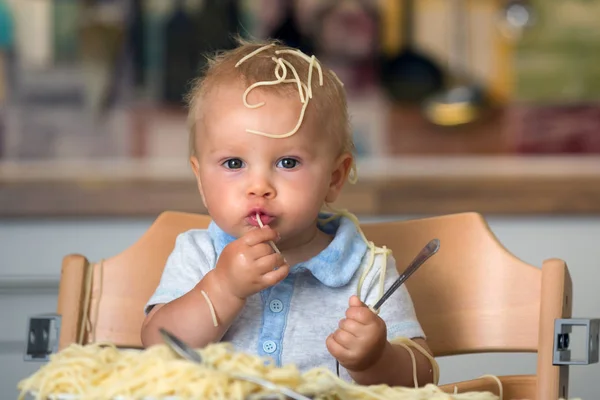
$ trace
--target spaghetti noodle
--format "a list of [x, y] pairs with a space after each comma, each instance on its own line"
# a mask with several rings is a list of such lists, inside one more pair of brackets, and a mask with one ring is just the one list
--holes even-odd
[[232, 375], [239, 374], [257, 376], [319, 400], [332, 399], [365, 400], [371, 399], [390, 400], [499, 400], [498, 396], [488, 392], [446, 393], [433, 384], [419, 388], [390, 387], [385, 385], [361, 386], [343, 381], [326, 368], [315, 368], [301, 374], [294, 365], [276, 366], [267, 358], [236, 352], [229, 343], [212, 344], [199, 351], [206, 363], [201, 365], [181, 359], [165, 345], [157, 345], [145, 350], [119, 350], [114, 345], [98, 343], [84, 346], [74, 344], [51, 356], [51, 361], [29, 377], [19, 382], [20, 400], [24, 399], [26, 393], [34, 393], [35, 400], [44, 400], [62, 395], [74, 395], [76, 400], [111, 400], [121, 398], [134, 400], [147, 398], [180, 400], [195, 399], [227, 399], [235, 400], [258, 399], [263, 395], [275, 394], [253, 383], [235, 379]]
[[201, 293], [208, 304], [212, 319], [214, 327], [218, 327], [218, 321], [215, 309], [213, 304], [206, 292], [203, 290], [201, 290]]
[[[281, 252], [280, 251], [272, 241], [269, 241], [269, 243], [272, 248], [276, 253], [281, 254]], [[257, 213], [256, 216], [257, 221], [260, 227], [263, 228], [264, 226], [260, 217], [260, 214]]]

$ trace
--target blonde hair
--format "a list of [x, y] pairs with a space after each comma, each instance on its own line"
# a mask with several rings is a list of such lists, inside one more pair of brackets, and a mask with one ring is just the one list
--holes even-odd
[[246, 102], [246, 96], [249, 91], [255, 88], [272, 91], [283, 96], [299, 96], [303, 104], [303, 113], [299, 116], [298, 125], [294, 131], [269, 134], [248, 130], [247, 131], [273, 137], [285, 137], [293, 134], [307, 117], [318, 123], [312, 125], [323, 130], [326, 137], [333, 139], [339, 154], [355, 152], [349, 121], [345, 91], [342, 84], [333, 71], [321, 67], [314, 56], [310, 57], [296, 49], [283, 45], [279, 41], [259, 42], [251, 42], [238, 38], [238, 46], [234, 49], [220, 52], [208, 59], [207, 66], [202, 76], [193, 81], [191, 89], [186, 97], [188, 106], [189, 142], [190, 156], [196, 156], [195, 138], [199, 120], [204, 117], [202, 105], [215, 87], [224, 83], [239, 82], [247, 87], [245, 95], [240, 99], [248, 108], [256, 108], [263, 104], [251, 105]]

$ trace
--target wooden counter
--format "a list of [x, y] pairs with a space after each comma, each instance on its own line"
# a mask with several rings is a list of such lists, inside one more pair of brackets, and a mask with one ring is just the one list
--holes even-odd
[[[357, 214], [373, 216], [403, 214], [437, 214], [472, 211], [490, 214], [600, 214], [600, 157], [522, 157], [490, 156], [468, 157], [403, 157], [386, 160], [365, 160], [359, 163], [359, 182], [355, 185], [347, 185], [337, 206], [345, 208]], [[105, 216], [152, 217], [167, 209], [197, 212], [204, 212], [191, 171], [184, 161], [170, 162], [109, 162], [14, 164], [0, 162], [0, 217], [100, 217]]]

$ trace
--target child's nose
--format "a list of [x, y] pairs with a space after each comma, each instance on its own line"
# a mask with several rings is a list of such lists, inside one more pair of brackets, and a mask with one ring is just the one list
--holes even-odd
[[248, 196], [256, 197], [275, 198], [276, 192], [272, 185], [267, 179], [261, 178], [256, 178], [251, 183], [248, 188]]

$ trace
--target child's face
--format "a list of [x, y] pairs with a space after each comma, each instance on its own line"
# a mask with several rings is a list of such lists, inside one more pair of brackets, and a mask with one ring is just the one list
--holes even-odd
[[259, 212], [262, 222], [278, 231], [282, 239], [278, 244], [279, 248], [290, 247], [312, 237], [316, 228], [315, 220], [324, 202], [334, 201], [342, 187], [350, 168], [352, 159], [348, 154], [338, 157], [332, 140], [322, 136], [323, 132], [306, 115], [299, 131], [287, 138], [270, 138], [244, 131], [251, 129], [273, 134], [284, 134], [293, 129], [297, 123], [301, 107], [299, 97], [293, 96], [283, 97], [273, 93], [254, 90], [248, 97], [248, 103], [266, 102], [264, 106], [254, 109], [246, 108], [242, 102], [243, 87], [227, 85], [212, 93], [206, 102], [202, 130], [196, 141], [198, 158], [192, 157], [192, 164], [204, 202], [213, 220], [226, 232], [237, 238], [259, 224], [254, 215]]

